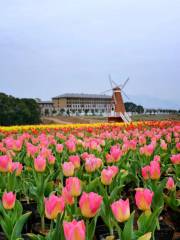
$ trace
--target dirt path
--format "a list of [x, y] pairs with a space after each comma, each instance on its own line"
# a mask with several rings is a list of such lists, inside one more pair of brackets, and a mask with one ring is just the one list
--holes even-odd
[[63, 121], [57, 118], [53, 117], [43, 117], [42, 120], [44, 123], [48, 123], [61, 124], [72, 124], [72, 122]]

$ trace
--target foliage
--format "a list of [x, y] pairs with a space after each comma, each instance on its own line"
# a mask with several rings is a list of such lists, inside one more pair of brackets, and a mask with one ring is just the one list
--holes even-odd
[[0, 125], [8, 126], [11, 125], [16, 125], [35, 124], [40, 123], [40, 110], [37, 102], [33, 99], [20, 99], [9, 95], [9, 96], [3, 93], [0, 93]]

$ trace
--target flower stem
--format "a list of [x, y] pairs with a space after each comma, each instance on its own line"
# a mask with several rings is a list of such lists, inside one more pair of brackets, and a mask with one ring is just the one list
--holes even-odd
[[41, 216], [41, 228], [43, 234], [45, 230], [45, 225], [44, 214]]

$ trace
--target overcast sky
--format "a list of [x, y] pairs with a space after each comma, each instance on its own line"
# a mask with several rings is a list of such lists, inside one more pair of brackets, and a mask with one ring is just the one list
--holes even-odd
[[107, 74], [111, 73], [112, 78], [118, 83], [122, 83], [129, 76], [130, 80], [125, 88], [127, 94], [141, 103], [153, 104], [153, 98], [157, 105], [161, 103], [171, 103], [180, 108], [180, 0], [76, 0], [0, 0], [0, 91], [19, 97], [38, 97], [46, 100], [63, 93], [80, 92], [91, 93], [100, 93], [110, 87]]

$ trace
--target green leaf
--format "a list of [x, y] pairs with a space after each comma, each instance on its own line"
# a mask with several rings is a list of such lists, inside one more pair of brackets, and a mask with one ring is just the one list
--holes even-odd
[[119, 239], [122, 239], [122, 231], [119, 225], [116, 221], [117, 220], [112, 219], [112, 222], [115, 227], [119, 237]]
[[32, 234], [33, 233], [28, 233], [27, 235], [30, 239], [35, 240], [45, 240], [46, 238], [44, 236]]
[[16, 223], [13, 229], [11, 237], [11, 240], [15, 240], [19, 237], [21, 237], [21, 235], [22, 229], [29, 216], [31, 215], [31, 212], [28, 212], [21, 216], [20, 217]]
[[125, 224], [122, 234], [122, 240], [132, 240], [134, 236], [133, 230], [134, 214], [136, 212], [133, 212], [130, 217], [129, 219]]
[[89, 192], [93, 190], [98, 186], [99, 182], [99, 177], [96, 178], [92, 181], [85, 187], [85, 191]]
[[114, 188], [110, 195], [110, 202], [111, 204], [114, 200], [115, 201], [116, 198], [120, 195], [120, 191], [123, 187], [125, 185], [121, 186], [118, 186]]
[[56, 240], [56, 239], [60, 240], [64, 240], [64, 239], [63, 223], [62, 222], [64, 218], [64, 215], [65, 213], [61, 214], [58, 214], [56, 222], [56, 226], [51, 236], [51, 239], [49, 240]]
[[164, 203], [163, 194], [163, 190], [167, 180], [165, 179], [164, 178], [158, 186], [155, 182], [152, 187], [153, 189], [154, 194], [152, 204], [153, 209], [155, 210], [157, 208], [163, 207]]
[[88, 233], [87, 239], [89, 240], [92, 240], [94, 237], [95, 230], [98, 216], [98, 214], [92, 219], [90, 225], [89, 223], [87, 227], [88, 229], [87, 231]]
[[158, 217], [160, 213], [162, 210], [162, 208], [157, 208], [154, 212], [149, 215], [148, 215], [145, 213], [142, 214], [138, 220], [138, 229], [137, 236], [140, 236], [148, 232], [152, 232], [152, 234], [155, 230], [157, 226]]
[[151, 239], [151, 235], [152, 235], [150, 231], [149, 233], [147, 233], [142, 236], [137, 239], [139, 240], [150, 240]]
[[0, 224], [5, 235], [6, 235], [7, 239], [9, 239], [11, 235], [11, 227], [7, 225], [7, 223], [2, 219], [4, 218], [0, 217]]

